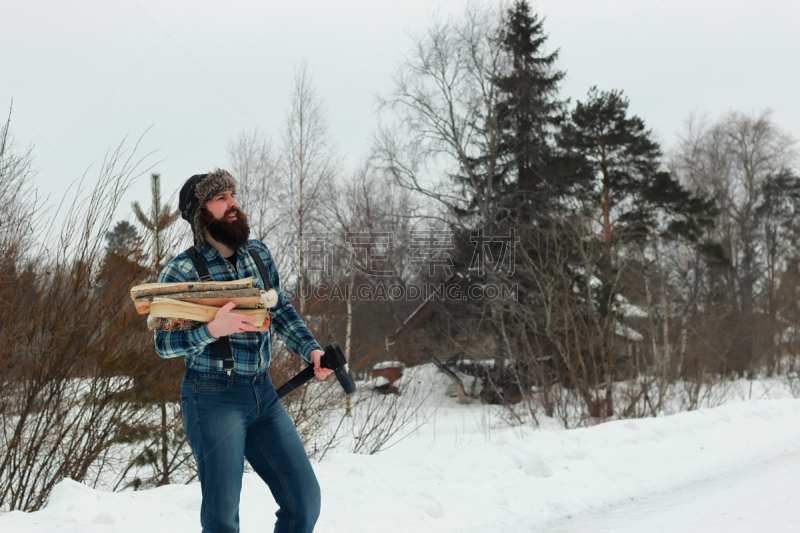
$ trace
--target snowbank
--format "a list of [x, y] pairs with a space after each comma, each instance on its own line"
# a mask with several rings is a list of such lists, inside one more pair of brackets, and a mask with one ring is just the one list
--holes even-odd
[[[800, 400], [784, 399], [742, 401], [713, 408], [655, 418], [620, 420], [580, 429], [562, 430], [553, 422], [543, 429], [500, 428], [496, 410], [483, 405], [459, 406], [444, 396], [429, 423], [407, 435], [396, 446], [373, 456], [330, 452], [315, 468], [323, 490], [323, 508], [317, 531], [336, 533], [434, 531], [438, 533], [461, 532], [585, 531], [606, 511], [633, 512], [645, 525], [632, 531], [659, 531], [657, 506], [646, 513], [638, 506], [640, 501], [692, 504], [702, 485], [730, 478], [744, 491], [760, 491], [756, 483], [773, 483], [760, 476], [769, 461], [783, 461], [781, 468], [800, 470]], [[107, 493], [67, 480], [57, 485], [47, 508], [35, 513], [12, 512], [0, 516], [0, 531], [41, 532], [128, 532], [178, 533], [199, 531], [200, 484], [167, 486], [139, 492]], [[270, 530], [276, 508], [268, 489], [255, 474], [246, 474], [242, 493], [241, 516], [242, 532]], [[786, 506], [769, 515], [770, 524], [790, 524], [794, 507]], [[731, 509], [728, 519], [734, 525], [737, 511], [750, 517], [749, 527], [735, 531], [753, 531], [753, 510]], [[671, 530], [708, 531], [681, 526]], [[621, 527], [631, 520], [612, 522]], [[729, 488], [730, 482], [717, 482]]]

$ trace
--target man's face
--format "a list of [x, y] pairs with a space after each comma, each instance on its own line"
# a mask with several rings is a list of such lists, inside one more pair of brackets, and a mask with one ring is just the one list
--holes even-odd
[[215, 195], [211, 201], [207, 202], [200, 214], [200, 223], [206, 228], [213, 239], [234, 250], [246, 243], [249, 236], [249, 225], [246, 215], [238, 208], [238, 203], [232, 195], [232, 191], [228, 190]]

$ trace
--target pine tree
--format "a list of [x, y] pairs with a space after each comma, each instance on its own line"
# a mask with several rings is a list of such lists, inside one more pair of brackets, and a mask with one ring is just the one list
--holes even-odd
[[613, 340], [617, 325], [613, 302], [617, 301], [619, 268], [616, 254], [623, 245], [635, 243], [642, 244], [655, 239], [679, 240], [703, 252], [719, 254], [720, 249], [712, 243], [702, 242], [708, 230], [713, 227], [717, 212], [714, 201], [690, 193], [669, 173], [661, 169], [661, 149], [640, 117], [628, 113], [629, 102], [620, 91], [599, 91], [594, 87], [589, 90], [587, 102], [578, 102], [559, 132], [559, 144], [572, 160], [579, 163], [573, 168], [588, 180], [589, 186], [581, 189], [578, 196], [593, 220], [593, 230], [599, 233], [600, 254], [590, 274], [600, 280], [599, 286], [593, 289], [597, 306], [588, 308], [592, 324], [597, 324], [600, 348], [595, 357], [595, 367], [602, 370], [602, 375], [596, 377], [605, 381], [606, 390], [605, 407], [607, 416], [613, 414], [611, 387], [612, 374], [618, 363]]
[[[640, 117], [628, 115], [629, 100], [619, 91], [599, 91], [593, 86], [585, 103], [578, 102], [570, 118], [562, 127], [559, 138], [560, 144], [568, 153], [582, 161], [581, 171], [595, 183], [586, 192], [585, 199], [598, 214], [602, 240], [609, 256], [615, 243], [641, 241], [655, 235], [670, 239], [681, 239], [688, 243], [699, 243], [707, 230], [713, 226], [717, 212], [714, 201], [692, 194], [682, 187], [670, 173], [660, 169], [661, 150]], [[711, 250], [714, 245], [706, 244], [705, 250]]]
[[[159, 428], [160, 454], [156, 454], [149, 445], [142, 454], [158, 473], [157, 485], [169, 484], [170, 452], [169, 432], [170, 422], [167, 411], [167, 404], [176, 400], [176, 383], [180, 378], [183, 365], [173, 364], [180, 361], [163, 361], [153, 352], [152, 365], [138, 376], [138, 388], [143, 400], [158, 403], [161, 413], [161, 423]], [[169, 250], [163, 234], [180, 216], [180, 210], [171, 211], [170, 207], [162, 204], [160, 185], [160, 174], [152, 173], [151, 178], [152, 203], [149, 218], [144, 212], [138, 202], [133, 202], [132, 207], [137, 219], [149, 232], [153, 243], [151, 262], [155, 278], [159, 274]]]

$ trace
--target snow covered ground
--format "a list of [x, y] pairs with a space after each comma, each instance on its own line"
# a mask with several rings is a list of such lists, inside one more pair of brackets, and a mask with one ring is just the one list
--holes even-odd
[[[800, 523], [794, 507], [800, 495], [800, 403], [782, 388], [757, 382], [753, 401], [732, 401], [719, 407], [652, 418], [613, 421], [586, 428], [564, 430], [554, 421], [543, 420], [541, 429], [507, 427], [493, 409], [477, 404], [462, 406], [440, 393], [433, 401], [438, 407], [428, 423], [412, 432], [390, 449], [373, 456], [330, 452], [315, 467], [323, 490], [323, 509], [317, 530], [323, 532], [581, 532], [594, 531], [655, 532], [706, 532], [799, 531]], [[200, 484], [167, 486], [139, 492], [103, 493], [69, 480], [56, 485], [47, 508], [35, 513], [12, 512], [0, 515], [0, 531], [33, 532], [150, 532], [178, 533], [199, 531]], [[245, 474], [240, 515], [243, 532], [271, 530], [276, 507], [267, 488], [255, 474]]]

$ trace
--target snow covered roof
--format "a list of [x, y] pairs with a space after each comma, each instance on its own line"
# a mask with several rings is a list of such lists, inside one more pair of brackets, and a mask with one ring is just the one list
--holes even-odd
[[793, 342], [797, 342], [800, 338], [800, 331], [797, 327], [792, 325], [793, 326], [789, 326], [782, 331], [780, 335], [780, 342], [787, 343]]
[[391, 368], [405, 368], [405, 366], [402, 362], [398, 361], [383, 361], [385, 362], [380, 362], [373, 365], [373, 370], [379, 370]]
[[617, 335], [621, 336], [633, 341], [641, 341], [644, 339], [643, 335], [634, 329], [617, 322], [615, 331]]
[[638, 306], [633, 304], [626, 298], [622, 294], [617, 294], [618, 307], [624, 316], [629, 317], [640, 317], [644, 318], [648, 316], [648, 314], [645, 310]]

